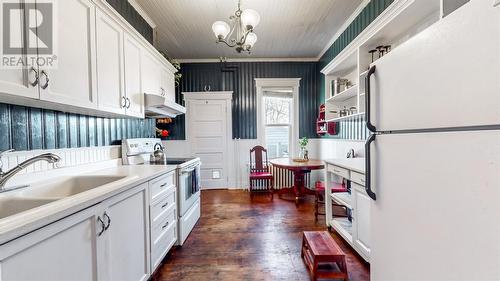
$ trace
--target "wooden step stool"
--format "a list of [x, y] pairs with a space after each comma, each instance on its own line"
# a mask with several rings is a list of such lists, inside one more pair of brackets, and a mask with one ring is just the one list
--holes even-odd
[[303, 234], [303, 238], [301, 255], [311, 274], [312, 280], [316, 281], [320, 278], [339, 279], [348, 280], [348, 276], [344, 252], [340, 248], [327, 231], [305, 231]]

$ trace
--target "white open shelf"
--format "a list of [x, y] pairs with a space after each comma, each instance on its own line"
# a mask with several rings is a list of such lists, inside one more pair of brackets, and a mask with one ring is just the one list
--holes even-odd
[[347, 219], [349, 218], [345, 217], [335, 217], [330, 221], [330, 225], [345, 239], [350, 243], [352, 244], [352, 222]]
[[345, 116], [339, 117], [334, 118], [326, 120], [328, 122], [332, 122], [349, 121], [353, 121], [358, 119], [363, 116], [364, 116], [365, 112], [360, 112], [362, 113], [353, 114]]
[[352, 207], [352, 195], [348, 192], [341, 192], [339, 193], [332, 193], [331, 196], [333, 200], [339, 204], [343, 205], [350, 209], [354, 209]]
[[352, 98], [356, 96], [358, 91], [357, 92], [358, 87], [355, 85], [354, 85], [349, 88], [327, 99], [327, 102], [340, 102], [345, 101]]

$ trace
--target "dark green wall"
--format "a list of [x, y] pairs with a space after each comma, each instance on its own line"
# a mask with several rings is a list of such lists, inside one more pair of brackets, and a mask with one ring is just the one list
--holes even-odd
[[151, 119], [118, 119], [102, 118], [27, 107], [4, 104], [0, 104], [0, 152], [9, 149], [23, 150], [69, 148], [97, 146], [102, 146], [114, 144], [120, 144], [121, 138], [146, 137], [154, 137], [155, 131], [155, 120]]
[[[181, 85], [177, 89], [176, 101], [182, 102], [181, 92], [196, 92], [204, 90], [205, 85], [209, 85], [212, 91], [222, 91], [230, 90], [234, 91], [232, 112], [233, 116], [233, 138], [255, 139], [257, 135], [256, 97], [255, 78], [301, 78], [299, 92], [299, 110], [300, 136], [317, 137], [315, 130], [315, 120], [317, 116], [318, 100], [318, 81], [320, 74], [317, 62], [240, 62], [238, 63], [190, 63], [182, 64], [181, 69], [182, 76]], [[169, 139], [185, 139], [184, 122], [184, 115], [174, 119], [174, 126], [171, 127], [172, 135]]]
[[109, 4], [137, 30], [140, 34], [152, 44], [153, 42], [153, 29], [142, 17], [130, 4], [127, 0], [106, 0]]

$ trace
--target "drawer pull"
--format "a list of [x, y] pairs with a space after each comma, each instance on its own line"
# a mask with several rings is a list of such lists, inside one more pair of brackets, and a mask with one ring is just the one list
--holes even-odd
[[364, 183], [365, 183], [365, 179], [363, 178], [361, 178], [360, 181]]
[[334, 172], [339, 173], [340, 173], [340, 171], [335, 169], [333, 169]]
[[170, 202], [167, 202], [161, 206], [162, 209], [166, 207], [169, 203]]
[[165, 183], [159, 186], [162, 188], [165, 187], [167, 184], [168, 183]]
[[162, 230], [166, 228], [168, 226], [169, 222], [166, 223], [166, 224], [162, 226]]

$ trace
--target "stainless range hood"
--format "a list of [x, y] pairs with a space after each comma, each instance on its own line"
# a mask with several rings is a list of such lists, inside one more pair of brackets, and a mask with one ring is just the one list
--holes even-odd
[[177, 115], [186, 114], [186, 108], [170, 100], [163, 96], [152, 94], [145, 93], [145, 112], [146, 116], [154, 118], [176, 117]]

